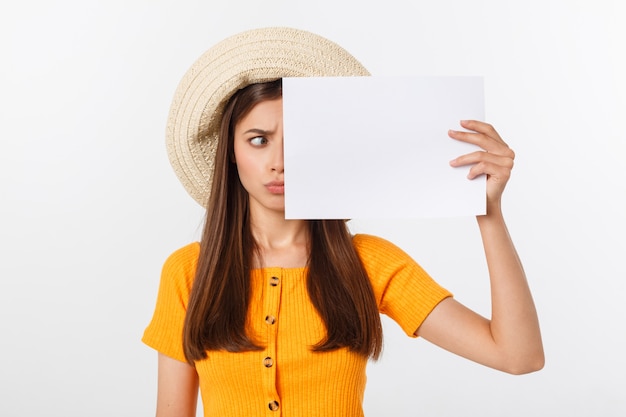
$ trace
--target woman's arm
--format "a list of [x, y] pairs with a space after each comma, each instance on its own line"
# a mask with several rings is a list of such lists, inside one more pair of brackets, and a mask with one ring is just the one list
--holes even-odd
[[157, 408], [156, 417], [196, 417], [196, 412], [198, 389], [198, 377], [195, 369], [188, 364], [169, 357], [163, 354], [159, 353], [158, 358], [158, 381]]
[[501, 197], [513, 166], [514, 154], [490, 124], [474, 121], [463, 121], [461, 126], [473, 132], [450, 131], [450, 137], [480, 146], [483, 150], [464, 155], [451, 162], [452, 167], [472, 165], [467, 178], [472, 179], [483, 174], [487, 175], [487, 215], [477, 217], [490, 276], [492, 312], [491, 320], [482, 317], [451, 298], [446, 299], [437, 306], [417, 330], [416, 334], [447, 350], [487, 366], [514, 374], [523, 374], [541, 369], [544, 364], [544, 355], [537, 314], [524, 271], [506, 227], [501, 209]]

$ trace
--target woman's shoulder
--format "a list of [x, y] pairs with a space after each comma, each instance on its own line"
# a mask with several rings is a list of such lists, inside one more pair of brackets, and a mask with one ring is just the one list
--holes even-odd
[[413, 261], [407, 253], [393, 243], [383, 238], [377, 236], [365, 234], [357, 234], [353, 236], [353, 244], [363, 262], [366, 264], [372, 263], [377, 264], [382, 263], [399, 262], [403, 263], [407, 261]]
[[167, 258], [163, 266], [162, 274], [165, 276], [172, 276], [192, 278], [195, 274], [195, 270], [197, 265], [200, 249], [200, 245], [197, 241], [186, 245], [172, 252]]
[[353, 244], [359, 253], [364, 252], [390, 251], [397, 251], [404, 252], [400, 248], [393, 243], [381, 237], [373, 235], [365, 234], [354, 234], [353, 237]]

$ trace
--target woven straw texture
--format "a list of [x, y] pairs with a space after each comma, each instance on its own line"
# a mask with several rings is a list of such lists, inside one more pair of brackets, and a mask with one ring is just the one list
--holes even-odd
[[247, 31], [225, 39], [204, 53], [185, 74], [175, 93], [169, 115], [166, 132], [166, 143], [169, 160], [176, 174], [186, 190], [199, 204], [206, 207], [210, 191], [220, 122], [225, 104], [236, 91], [250, 84], [270, 81], [286, 77], [335, 76], [362, 76], [369, 75], [368, 71], [348, 52], [336, 44], [316, 34], [292, 28], [265, 28]]

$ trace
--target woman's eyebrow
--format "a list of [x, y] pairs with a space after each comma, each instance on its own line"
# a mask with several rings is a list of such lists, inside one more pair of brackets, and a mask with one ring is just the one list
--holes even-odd
[[273, 131], [270, 131], [257, 128], [252, 128], [244, 132], [244, 134], [255, 133], [253, 134], [267, 135], [273, 133]]

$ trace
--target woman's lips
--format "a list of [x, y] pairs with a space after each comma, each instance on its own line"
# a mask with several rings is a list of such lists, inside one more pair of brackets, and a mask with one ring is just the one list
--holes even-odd
[[265, 185], [269, 192], [273, 194], [284, 194], [284, 182], [282, 181], [273, 181], [266, 184]]

